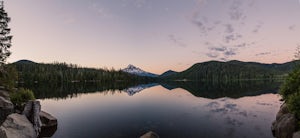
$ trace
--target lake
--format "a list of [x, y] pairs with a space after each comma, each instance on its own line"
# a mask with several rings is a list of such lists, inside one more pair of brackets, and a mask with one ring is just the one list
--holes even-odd
[[[149, 131], [154, 131], [162, 138], [173, 138], [177, 137], [181, 138], [185, 137], [190, 138], [218, 138], [229, 137], [234, 138], [249, 137], [272, 138], [271, 125], [282, 102], [279, 101], [281, 97], [277, 93], [279, 83], [269, 82], [248, 82], [228, 84], [195, 82], [191, 83], [177, 82], [161, 83], [144, 84], [131, 87], [120, 90], [114, 90], [110, 89], [97, 91], [97, 90], [87, 92], [83, 91], [74, 93], [61, 89], [56, 89], [54, 96], [46, 96], [37, 90], [36, 95], [40, 96], [40, 100], [42, 105], [42, 110], [49, 112], [58, 119], [58, 125], [57, 130], [52, 137], [57, 138], [76, 138], [99, 137], [107, 138], [138, 137]], [[61, 94], [64, 92], [69, 94]]]

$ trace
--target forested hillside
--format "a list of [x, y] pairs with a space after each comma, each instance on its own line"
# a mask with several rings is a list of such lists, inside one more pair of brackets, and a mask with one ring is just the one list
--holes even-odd
[[119, 70], [109, 69], [111, 70], [105, 69], [100, 69], [80, 67], [80, 66], [74, 64], [58, 63], [45, 64], [43, 63], [36, 63], [31, 61], [25, 60], [21, 60], [9, 65], [11, 66], [15, 66], [18, 72], [18, 83], [24, 83], [29, 84], [45, 82], [53, 83], [74, 82], [102, 82], [100, 83], [114, 82], [133, 83], [143, 81], [151, 81], [151, 79], [146, 77], [141, 77], [123, 72]]
[[198, 81], [202, 80], [217, 81], [225, 81], [240, 80], [247, 79], [245, 80], [254, 79], [258, 79], [256, 80], [265, 79], [281, 79], [285, 77], [288, 73], [295, 66], [297, 61], [289, 62], [281, 64], [265, 64], [253, 62], [230, 61], [228, 62], [210, 61], [208, 62], [198, 63], [194, 65], [186, 70], [170, 76], [162, 77], [162, 79], [167, 80], [189, 80]]

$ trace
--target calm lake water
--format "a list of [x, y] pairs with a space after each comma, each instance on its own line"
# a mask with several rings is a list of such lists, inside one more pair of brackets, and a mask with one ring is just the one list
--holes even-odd
[[40, 99], [43, 109], [58, 118], [58, 125], [57, 130], [52, 137], [57, 138], [90, 138], [94, 137], [113, 138], [117, 137], [136, 138], [149, 131], [153, 131], [159, 134], [160, 138], [186, 138], [226, 138], [235, 138], [250, 137], [269, 138], [273, 137], [270, 128], [272, 123], [281, 104], [279, 100], [280, 96], [276, 94], [277, 84], [252, 84], [248, 83], [236, 85], [210, 85], [198, 83], [186, 85], [184, 84], [161, 84], [163, 85], [153, 84], [141, 85], [118, 91], [106, 90], [104, 91], [72, 94], [61, 98], [48, 98], [44, 97]]

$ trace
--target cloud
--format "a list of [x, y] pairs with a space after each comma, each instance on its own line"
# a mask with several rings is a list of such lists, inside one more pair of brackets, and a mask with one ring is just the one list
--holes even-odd
[[291, 31], [294, 31], [296, 29], [296, 25], [292, 25], [287, 28]]
[[134, 0], [133, 3], [135, 6], [135, 7], [140, 8], [144, 7], [146, 4], [146, 0]]
[[234, 32], [234, 29], [232, 24], [227, 24], [223, 25], [225, 26], [225, 33], [229, 33], [230, 34]]
[[227, 49], [227, 50], [223, 52], [224, 56], [227, 57], [232, 56], [237, 54], [236, 51], [236, 49], [230, 48], [231, 49]]
[[261, 52], [263, 53], [259, 53], [254, 56], [261, 56], [270, 55], [272, 53], [270, 52]]
[[[238, 0], [223, 0], [224, 4], [226, 8], [221, 10], [225, 11], [225, 16], [218, 18], [205, 14], [204, 10], [206, 5], [204, 5], [211, 1], [205, 0], [199, 0], [198, 3], [200, 3], [197, 10], [192, 13], [190, 20], [190, 22], [194, 25], [200, 30], [201, 36], [209, 38], [204, 40], [203, 44], [208, 47], [208, 52], [205, 53], [206, 56], [210, 58], [217, 58], [220, 60], [226, 61], [233, 56], [238, 55], [240, 50], [253, 45], [257, 44], [257, 41], [250, 42], [245, 40], [245, 38], [251, 38], [251, 35], [255, 35], [260, 32], [263, 27], [264, 23], [258, 20], [256, 24], [252, 24], [245, 21], [248, 17], [246, 14], [246, 10], [254, 6], [257, 0], [248, 0], [244, 1]], [[243, 28], [251, 28], [249, 30]]]
[[112, 14], [107, 11], [96, 2], [95, 1], [91, 1], [90, 4], [89, 9], [97, 14], [98, 16], [103, 17], [112, 17]]
[[200, 8], [206, 4], [207, 2], [207, 0], [194, 0], [196, 1], [196, 5]]
[[254, 28], [252, 32], [254, 33], [258, 33], [262, 27], [263, 26], [263, 22], [258, 22], [258, 23]]
[[223, 41], [226, 43], [231, 43], [229, 42], [235, 41], [243, 37], [242, 36], [241, 34], [227, 34], [229, 35], [224, 35], [223, 37]]
[[242, 44], [238, 44], [233, 47], [242, 48], [247, 46], [247, 43], [240, 43]]
[[229, 8], [229, 10], [228, 14], [230, 19], [236, 21], [244, 20], [246, 17], [245, 15], [242, 7], [243, 3], [241, 0], [234, 0]]
[[255, 0], [251, 0], [248, 5], [249, 7], [253, 7], [256, 3], [256, 1]]
[[204, 20], [198, 18], [197, 15], [193, 15], [193, 16], [191, 20], [192, 23], [198, 27], [200, 31], [203, 35], [207, 35], [208, 31], [212, 29], [207, 29], [211, 27], [208, 27]]
[[146, 6], [147, 4], [147, 0], [122, 0], [123, 3], [122, 4], [123, 7], [126, 7], [128, 5], [132, 5], [136, 8], [142, 8]]
[[227, 59], [228, 58], [222, 58], [218, 59], [221, 61], [225, 61], [226, 63]]
[[226, 51], [228, 49], [226, 47], [222, 46], [220, 47], [210, 47], [209, 49], [213, 51], [222, 52]]
[[171, 34], [170, 36], [169, 34], [169, 39], [178, 46], [182, 47], [186, 47], [188, 46], [184, 43], [182, 41], [180, 38], [178, 38]]
[[217, 58], [219, 55], [219, 53], [215, 52], [209, 52], [211, 53], [206, 53], [206, 56], [212, 58]]
[[234, 45], [233, 47], [239, 48], [243, 48], [254, 45], [258, 42], [253, 42], [255, 41], [251, 42], [248, 42], [250, 43], [245, 42]]
[[215, 102], [211, 102], [206, 105], [206, 107], [213, 108], [219, 108], [220, 107], [220, 103], [213, 101]]
[[208, 48], [209, 50], [208, 54], [207, 52], [206, 55], [207, 57], [212, 58], [220, 58], [220, 60], [225, 61], [232, 56], [237, 55], [237, 50], [239, 49], [235, 48], [231, 48], [227, 46], [220, 46], [218, 47], [210, 47]]

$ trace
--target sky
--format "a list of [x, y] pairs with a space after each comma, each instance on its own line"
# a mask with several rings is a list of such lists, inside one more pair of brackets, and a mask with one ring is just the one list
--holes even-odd
[[236, 60], [269, 63], [281, 63], [293, 60], [295, 51], [300, 42], [300, 0], [25, 0], [4, 0], [5, 9], [12, 20], [9, 25], [13, 37], [11, 50], [12, 54], [7, 61], [11, 63], [23, 59], [31, 60], [36, 62], [51, 63], [55, 61], [77, 64], [86, 67], [105, 68], [113, 68], [118, 69], [125, 68], [128, 64], [132, 64], [144, 70], [155, 73], [160, 74], [168, 70], [183, 71], [196, 63], [214, 60], [223, 61]]

